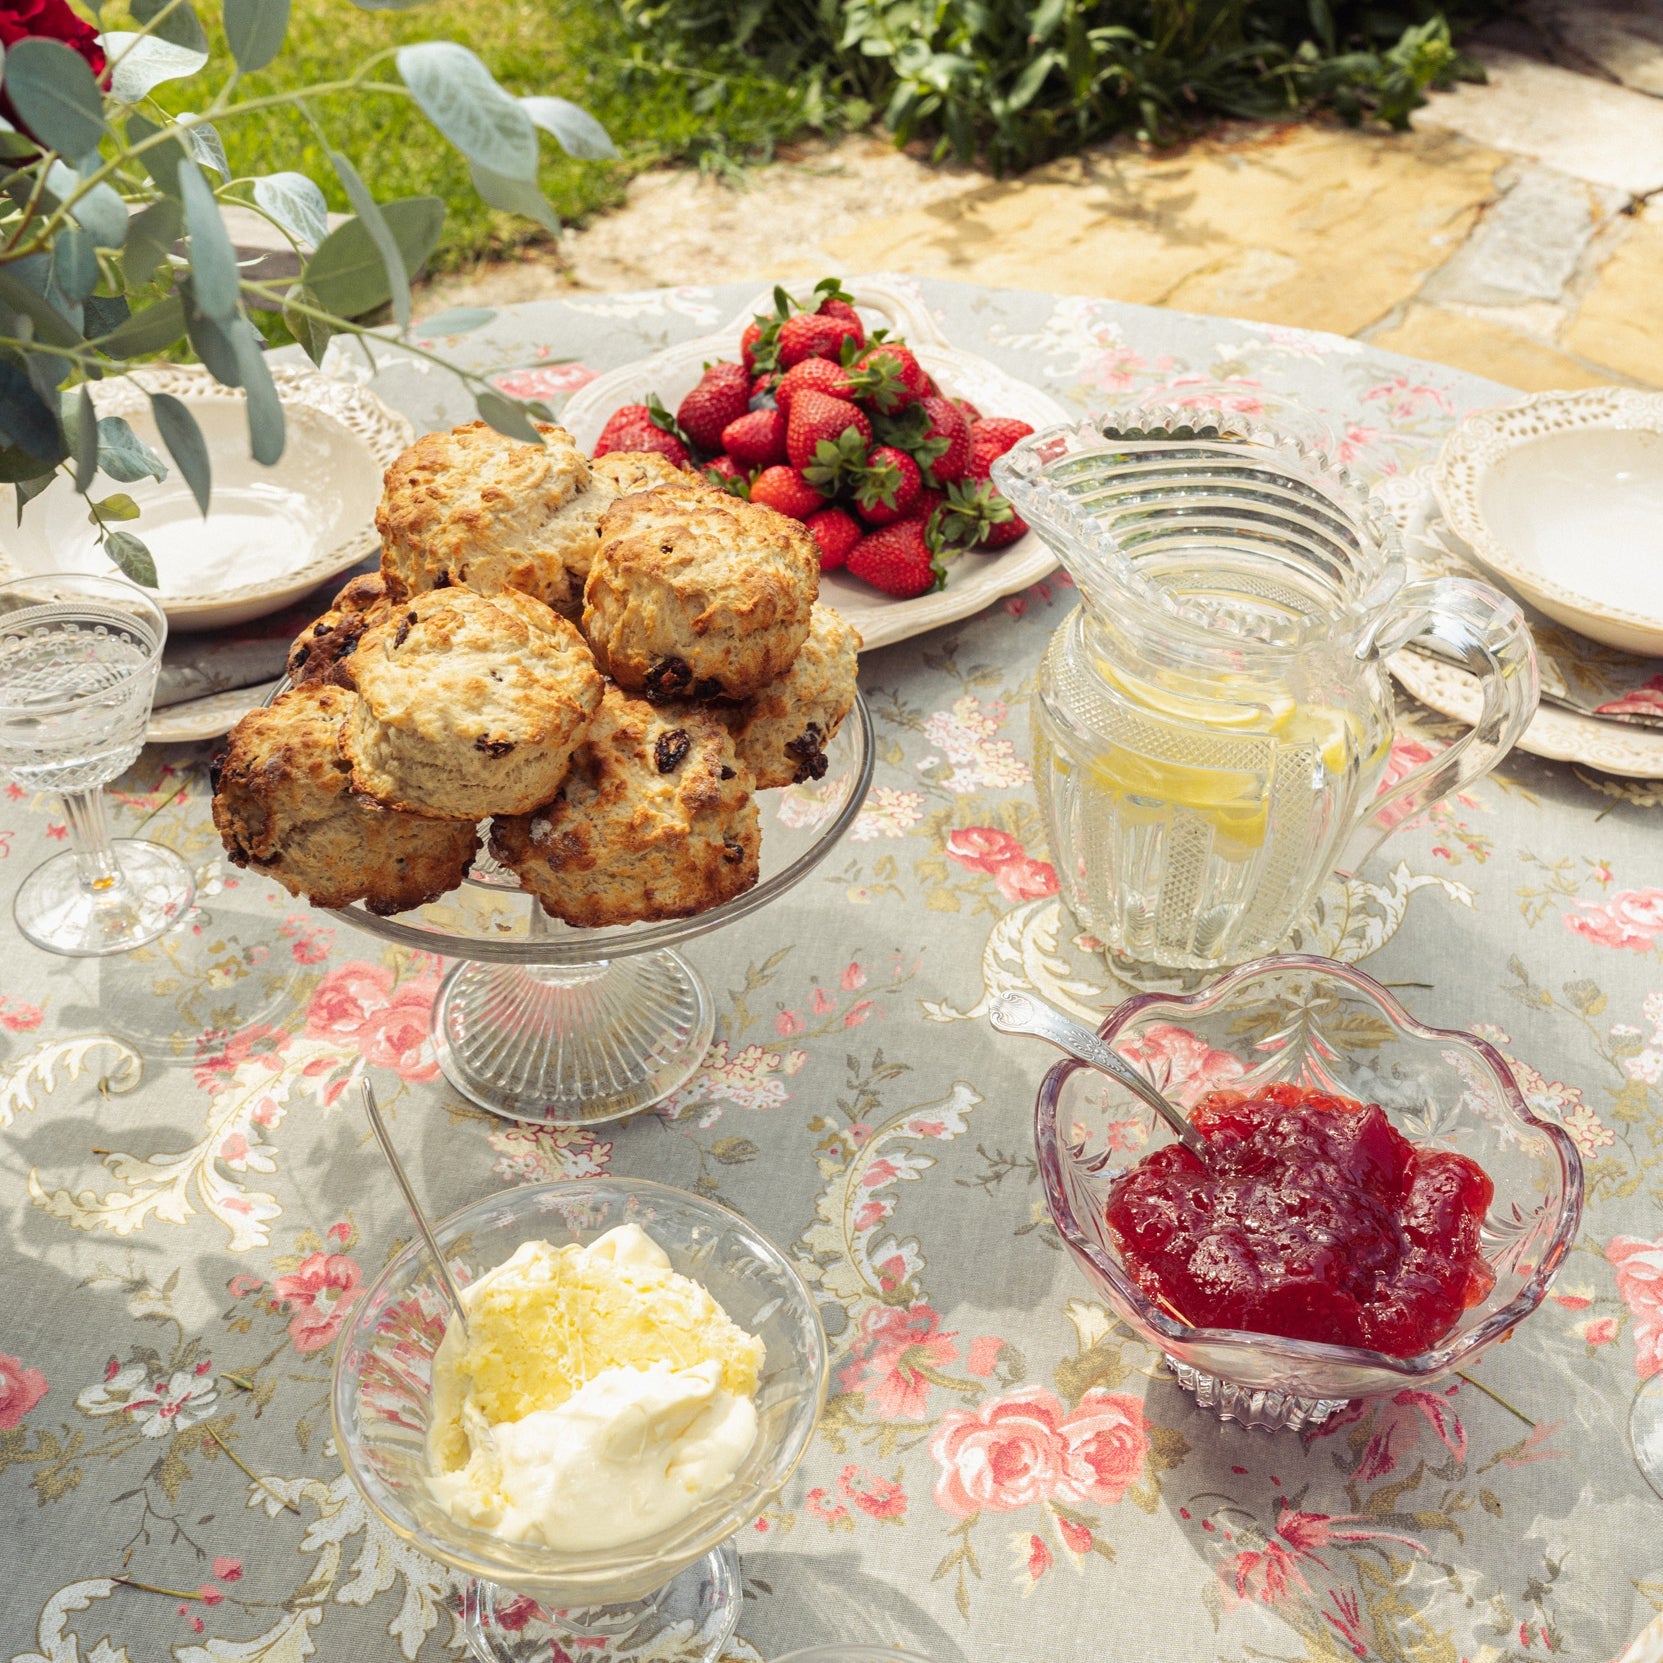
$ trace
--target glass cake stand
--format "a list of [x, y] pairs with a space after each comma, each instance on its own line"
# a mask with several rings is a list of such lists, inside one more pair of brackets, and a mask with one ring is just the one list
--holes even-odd
[[703, 981], [675, 947], [759, 910], [796, 885], [826, 857], [858, 813], [870, 784], [874, 762], [871, 720], [860, 698], [825, 751], [828, 772], [819, 780], [757, 794], [762, 830], [759, 882], [743, 896], [692, 918], [623, 927], [577, 929], [552, 919], [484, 852], [463, 887], [420, 909], [384, 918], [355, 903], [335, 915], [381, 939], [457, 961], [444, 978], [432, 1012], [432, 1032], [438, 1063], [452, 1086], [478, 1106], [509, 1119], [550, 1126], [591, 1126], [630, 1115], [669, 1096], [697, 1070], [715, 1027], [713, 1002]]

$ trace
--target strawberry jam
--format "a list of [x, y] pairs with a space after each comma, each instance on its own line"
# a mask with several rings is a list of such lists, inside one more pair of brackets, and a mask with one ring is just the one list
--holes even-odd
[[1464, 1155], [1419, 1147], [1400, 1135], [1379, 1107], [1283, 1082], [1252, 1092], [1217, 1090], [1203, 1098], [1190, 1117], [1209, 1145], [1208, 1167], [1177, 1143], [1157, 1149], [1115, 1180], [1106, 1209], [1107, 1226], [1135, 1282], [1193, 1326], [1235, 1329], [1365, 1348], [1404, 1358], [1436, 1344], [1495, 1283], [1479, 1252], [1479, 1232], [1494, 1191], [1489, 1175]]

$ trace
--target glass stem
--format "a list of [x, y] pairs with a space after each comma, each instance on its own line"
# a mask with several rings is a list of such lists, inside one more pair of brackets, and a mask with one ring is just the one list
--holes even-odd
[[95, 789], [63, 794], [62, 801], [80, 881], [87, 890], [96, 894], [112, 894], [122, 883], [121, 871], [115, 857], [108, 829], [102, 791]]

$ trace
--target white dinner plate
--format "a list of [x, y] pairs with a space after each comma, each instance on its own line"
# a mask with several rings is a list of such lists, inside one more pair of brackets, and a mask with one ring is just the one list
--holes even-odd
[[1536, 394], [1509, 405], [1469, 414], [1446, 442], [1433, 473], [1434, 489], [1450, 527], [1483, 566], [1502, 577], [1550, 618], [1599, 642], [1642, 656], [1663, 656], [1663, 395], [1609, 387]]
[[[222, 387], [200, 366], [154, 366], [92, 386], [98, 416], [121, 415], [164, 461], [168, 460], [150, 412], [148, 392], [167, 392], [186, 402], [204, 435], [213, 471], [209, 516], [203, 518], [180, 472], [170, 464], [167, 479], [117, 483], [100, 473], [90, 490], [94, 498], [124, 491], [140, 506], [140, 517], [128, 527], [149, 546], [157, 567], [159, 599], [175, 632], [227, 627], [277, 610], [374, 552], [380, 546], [374, 523], [385, 468], [413, 439], [413, 425], [364, 388], [298, 366], [271, 366], [286, 417], [286, 444], [280, 461], [268, 468], [250, 459], [243, 391]], [[0, 509], [0, 572], [113, 571], [85, 508], [67, 479], [60, 478], [24, 509], [21, 526], [9, 499]]]
[[[907, 600], [890, 597], [842, 571], [824, 574], [821, 595], [860, 631], [867, 651], [970, 616], [999, 599], [1039, 581], [1058, 563], [1055, 554], [1031, 531], [1009, 546], [989, 553], [965, 552], [948, 566], [946, 588]], [[966, 398], [986, 416], [1017, 417], [1039, 431], [1071, 419], [1068, 411], [1052, 397], [980, 357], [958, 351], [944, 340], [926, 310], [905, 290], [877, 279], [851, 278], [846, 283], [868, 328], [880, 325], [901, 336], [947, 395]], [[707, 361], [738, 358], [740, 337], [753, 315], [774, 310], [771, 289], [743, 309], [725, 329], [613, 370], [580, 390], [565, 405], [559, 419], [583, 450], [590, 452], [607, 417], [621, 405], [642, 402], [653, 392], [672, 410], [697, 383]], [[809, 300], [811, 285], [786, 284], [796, 299]]]

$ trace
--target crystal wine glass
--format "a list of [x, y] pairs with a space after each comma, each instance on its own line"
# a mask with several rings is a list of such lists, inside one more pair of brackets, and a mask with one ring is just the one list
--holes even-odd
[[840, 1643], [795, 1651], [775, 1661], [778, 1663], [930, 1663], [914, 1653], [903, 1651], [885, 1644]]
[[14, 918], [21, 933], [39, 948], [69, 956], [102, 956], [126, 951], [156, 939], [178, 922], [195, 897], [190, 867], [173, 852], [148, 840], [110, 838], [100, 788], [130, 766], [142, 748], [167, 630], [167, 619], [154, 598], [123, 578], [54, 573], [8, 579], [0, 588], [0, 771], [25, 789], [59, 794], [73, 845], [26, 876], [13, 901]]
[[1629, 1431], [1631, 1447], [1636, 1464], [1648, 1484], [1659, 1496], [1663, 1498], [1663, 1374], [1657, 1374], [1640, 1383], [1630, 1412]]
[[399, 1252], [351, 1312], [336, 1353], [332, 1392], [334, 1437], [348, 1474], [374, 1516], [404, 1542], [463, 1574], [462, 1627], [472, 1654], [483, 1663], [543, 1663], [563, 1655], [603, 1663], [712, 1663], [736, 1625], [741, 1597], [739, 1563], [732, 1539], [777, 1496], [806, 1451], [827, 1392], [827, 1345], [813, 1297], [786, 1255], [736, 1212], [688, 1193], [647, 1181], [608, 1178], [522, 1186], [478, 1202], [435, 1225], [436, 1239], [458, 1281], [468, 1283], [530, 1241], [587, 1242], [625, 1222], [637, 1223], [666, 1252], [675, 1270], [703, 1284], [735, 1322], [762, 1340], [766, 1351], [756, 1399], [758, 1432], [735, 1476], [684, 1519], [636, 1542], [579, 1552], [510, 1540], [454, 1520], [428, 1489], [427, 1429], [432, 1410], [432, 1364], [446, 1327], [447, 1306], [431, 1257], [419, 1241]]

